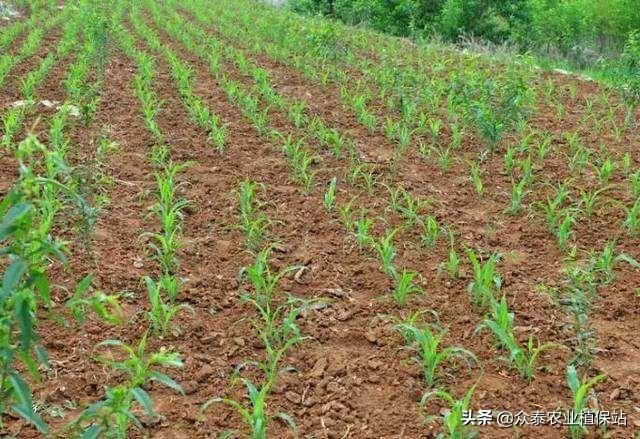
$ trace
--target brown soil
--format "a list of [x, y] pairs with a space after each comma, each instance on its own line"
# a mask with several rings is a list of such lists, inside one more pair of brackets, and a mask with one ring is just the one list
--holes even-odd
[[[424, 392], [420, 372], [411, 362], [388, 316], [400, 314], [388, 297], [391, 285], [374, 259], [360, 252], [336, 216], [331, 218], [322, 207], [324, 184], [319, 184], [307, 197], [289, 176], [289, 166], [278, 146], [260, 138], [236, 106], [230, 103], [204, 63], [159, 30], [163, 41], [192, 66], [198, 95], [229, 125], [228, 149], [220, 155], [208, 144], [206, 134], [190, 122], [166, 63], [158, 54], [155, 90], [164, 105], [158, 119], [176, 161], [194, 162], [181, 176], [183, 196], [192, 202], [185, 218], [179, 273], [186, 279], [180, 299], [194, 309], [179, 316], [180, 334], [164, 339], [151, 338], [149, 348], [174, 347], [186, 362], [174, 375], [187, 391], [184, 397], [156, 385], [148, 388], [161, 418], [146, 425], [153, 438], [213, 437], [227, 429], [243, 429], [238, 414], [219, 404], [200, 416], [199, 407], [213, 396], [245, 397], [244, 388], [231, 386], [230, 376], [236, 366], [249, 359], [260, 359], [264, 352], [247, 319], [254, 312], [238, 299], [244, 285], [237, 280], [240, 269], [253, 261], [237, 225], [235, 189], [245, 177], [264, 183], [265, 213], [274, 220], [271, 238], [281, 243], [274, 254], [274, 266], [303, 265], [309, 268], [300, 280], [285, 278], [281, 289], [296, 296], [331, 298], [327, 306], [309, 312], [300, 325], [311, 339], [293, 349], [283, 362], [293, 368], [280, 377], [269, 404], [270, 413], [287, 412], [295, 418], [303, 438], [430, 438], [441, 429], [438, 421], [423, 425], [417, 402]], [[38, 326], [53, 367], [34, 392], [49, 424], [59, 427], [79, 414], [83, 406], [104, 396], [103, 385], [116, 383], [122, 378], [94, 360], [96, 344], [111, 337], [135, 344], [146, 327], [147, 294], [139, 278], [155, 270], [141, 235], [159, 226], [148, 212], [155, 184], [149, 157], [153, 141], [144, 126], [131, 84], [136, 67], [119, 51], [114, 51], [106, 66], [100, 105], [94, 122], [86, 127], [76, 120], [70, 134], [77, 148], [73, 159], [78, 165], [93, 154], [98, 133], [105, 131], [120, 146], [107, 167], [114, 184], [107, 189], [111, 204], [102, 213], [92, 237], [93, 256], [71, 231], [71, 267], [54, 267], [56, 313], [60, 312], [75, 283], [92, 271], [98, 288], [106, 292], [127, 292], [125, 327], [111, 327], [91, 317], [84, 328], [67, 327], [43, 314]], [[438, 220], [453, 227], [462, 244], [506, 255], [499, 267], [505, 292], [523, 340], [532, 333], [542, 341], [567, 342], [572, 336], [565, 311], [537, 289], [538, 285], [560, 286], [563, 256], [542, 222], [505, 214], [511, 184], [499, 158], [485, 162], [483, 170], [487, 195], [479, 200], [468, 183], [468, 165], [458, 161], [446, 175], [411, 151], [392, 176], [384, 166], [393, 146], [380, 134], [370, 135], [340, 103], [338, 89], [310, 84], [298, 72], [258, 54], [251, 58], [270, 72], [274, 86], [283, 96], [306, 100], [311, 113], [357, 140], [358, 151], [390, 178], [388, 183], [402, 183], [414, 194], [437, 200], [430, 209]], [[529, 384], [507, 369], [487, 332], [474, 333], [482, 318], [473, 310], [466, 289], [472, 273], [465, 263], [459, 280], [453, 281], [437, 269], [449, 252], [443, 239], [433, 251], [420, 250], [418, 233], [403, 231], [398, 237], [398, 262], [421, 273], [425, 296], [413, 300], [411, 308], [437, 311], [438, 322], [449, 329], [444, 343], [462, 345], [476, 354], [483, 368], [446, 370], [452, 374], [441, 381], [456, 396], [478, 382], [473, 408], [534, 411], [564, 409], [570, 405], [570, 393], [565, 383], [565, 367], [571, 354], [560, 350], [544, 355], [535, 380]], [[640, 273], [621, 263], [614, 282], [601, 288], [592, 318], [598, 331], [598, 350], [590, 374], [605, 373], [610, 377], [596, 388], [601, 409], [629, 412], [629, 425], [640, 422], [640, 343], [632, 338], [640, 326], [640, 299], [633, 291], [640, 283]], [[621, 235], [621, 213], [611, 207], [577, 226], [580, 247], [600, 249], [613, 236], [620, 236], [619, 248], [638, 258], [638, 240]], [[600, 90], [592, 83], [577, 83], [578, 94], [561, 126], [555, 120], [554, 108], [540, 107], [533, 123], [554, 133], [554, 145], [561, 150], [560, 132], [578, 126], [583, 110], [580, 103]], [[354, 197], [376, 217], [376, 234], [384, 232], [382, 217], [394, 228], [402, 218], [385, 210], [389, 194], [380, 186], [372, 196], [341, 181], [339, 204]], [[519, 431], [482, 427], [482, 437], [566, 437], [566, 431], [549, 427], [525, 427]], [[311, 143], [318, 157], [316, 181], [327, 182], [335, 175], [342, 176], [348, 165]], [[562, 181], [567, 175], [565, 158], [552, 154], [536, 172], [541, 180]], [[43, 98], [63, 100], [64, 63], [52, 72], [39, 94]], [[18, 419], [9, 419], [4, 433], [26, 438], [39, 436]], [[283, 115], [274, 113], [269, 122], [282, 133], [300, 134]], [[460, 154], [470, 160], [483, 148], [477, 141], [465, 142]], [[598, 433], [599, 437], [631, 438], [633, 426]], [[270, 437], [289, 437], [287, 428], [274, 420]], [[8, 85], [0, 95], [3, 104], [16, 98], [15, 85]], [[73, 401], [64, 422], [52, 416], [53, 408], [67, 407]], [[249, 83], [232, 65], [224, 65], [232, 79]], [[443, 408], [435, 399], [425, 407], [427, 414], [439, 414]], [[601, 134], [584, 137], [585, 145], [597, 149]], [[637, 128], [622, 144], [630, 145], [639, 140]], [[29, 61], [15, 70], [21, 75], [33, 68]], [[620, 157], [624, 148], [612, 146], [612, 155]], [[615, 192], [616, 198], [629, 201], [624, 192]], [[613, 183], [621, 183], [624, 177], [618, 171]], [[3, 176], [16, 171], [3, 165]], [[569, 79], [553, 77], [560, 84]]]

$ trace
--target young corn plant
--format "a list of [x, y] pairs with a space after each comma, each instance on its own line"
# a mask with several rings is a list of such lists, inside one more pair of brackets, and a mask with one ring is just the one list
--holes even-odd
[[157, 202], [152, 206], [152, 210], [160, 220], [161, 226], [161, 231], [153, 233], [146, 233], [142, 235], [153, 238], [149, 245], [153, 253], [153, 258], [158, 261], [164, 273], [173, 273], [178, 265], [177, 253], [181, 247], [180, 236], [182, 225], [183, 211], [190, 202], [185, 199], [179, 198], [177, 193], [180, 186], [176, 179], [177, 175], [189, 165], [183, 164], [167, 163], [163, 169], [155, 174], [158, 191], [157, 196]]
[[428, 215], [423, 219], [420, 220], [419, 223], [421, 227], [421, 241], [425, 244], [427, 248], [434, 248], [441, 234], [441, 228], [436, 218], [432, 215]]
[[245, 236], [247, 248], [252, 251], [258, 251], [262, 245], [266, 236], [267, 229], [270, 224], [269, 218], [263, 213], [259, 211], [261, 204], [257, 199], [257, 192], [264, 188], [260, 183], [244, 180], [240, 185], [238, 192], [238, 199], [240, 218], [240, 227]]
[[492, 303], [494, 291], [500, 290], [502, 284], [502, 280], [498, 272], [496, 266], [500, 258], [499, 254], [493, 254], [483, 263], [477, 254], [472, 250], [468, 248], [467, 254], [473, 270], [474, 278], [469, 284], [467, 289], [471, 296], [474, 305], [480, 307], [488, 306]]
[[376, 171], [374, 167], [369, 165], [365, 163], [354, 163], [348, 177], [351, 184], [358, 185], [367, 191], [368, 195], [373, 195], [374, 189], [377, 182], [376, 177]]
[[640, 269], [640, 264], [636, 259], [625, 253], [620, 253], [616, 254], [616, 247], [617, 243], [614, 239], [606, 245], [600, 254], [593, 252], [590, 255], [590, 264], [593, 268], [594, 272], [599, 274], [598, 278], [599, 284], [610, 284], [615, 280], [614, 271], [615, 265], [621, 262], [625, 262], [637, 269]]
[[517, 215], [520, 211], [522, 206], [522, 201], [525, 194], [528, 183], [527, 178], [522, 178], [518, 183], [512, 182], [511, 201], [510, 206], [508, 212], [513, 215]]
[[354, 228], [354, 213], [352, 207], [354, 199], [343, 205], [339, 208], [340, 219], [344, 226], [347, 231], [352, 231]]
[[0, 309], [3, 317], [0, 321], [0, 429], [2, 425], [2, 417], [10, 411], [19, 416], [37, 428], [40, 433], [48, 434], [50, 430], [36, 410], [33, 402], [29, 385], [23, 374], [27, 372], [37, 383], [40, 379], [39, 365], [47, 369], [48, 361], [45, 351], [40, 345], [33, 316], [39, 303], [46, 302], [50, 294], [50, 286], [43, 262], [50, 257], [64, 260], [60, 245], [52, 241], [50, 237], [41, 236], [33, 231], [40, 228], [39, 207], [30, 201], [27, 193], [19, 185], [0, 201], [0, 243], [3, 247], [0, 254], [3, 268], [0, 296]]
[[136, 404], [142, 408], [147, 416], [153, 419], [158, 417], [153, 408], [152, 399], [144, 388], [151, 382], [156, 382], [173, 390], [180, 394], [185, 394], [180, 385], [170, 377], [157, 369], [172, 368], [183, 368], [183, 363], [178, 353], [162, 348], [159, 352], [147, 353], [147, 334], [144, 334], [137, 346], [130, 346], [119, 340], [107, 340], [98, 344], [98, 347], [112, 347], [121, 350], [125, 357], [119, 358], [100, 356], [98, 360], [116, 371], [125, 375], [126, 379], [124, 383], [117, 386], [105, 389], [105, 398], [87, 407], [76, 420], [70, 424], [69, 429], [75, 432], [79, 432], [83, 438], [96, 438], [101, 437], [119, 439], [124, 439], [128, 437], [131, 424], [141, 432], [144, 432], [144, 428], [134, 409]]
[[354, 222], [354, 229], [353, 233], [356, 239], [357, 244], [360, 251], [363, 251], [367, 245], [371, 242], [372, 238], [370, 233], [374, 225], [373, 219], [367, 218], [364, 210], [361, 210], [360, 214], [360, 218]]
[[629, 180], [631, 189], [631, 194], [633, 199], [640, 199], [640, 170], [639, 170], [629, 176]]
[[460, 271], [459, 269], [460, 263], [460, 259], [455, 248], [455, 242], [453, 232], [449, 230], [449, 242], [450, 240], [449, 248], [449, 252], [447, 260], [442, 263], [442, 265], [452, 279], [458, 279], [460, 275]]
[[470, 169], [470, 180], [475, 188], [476, 194], [480, 197], [482, 197], [484, 193], [484, 186], [482, 181], [481, 172], [478, 163], [472, 161]]
[[504, 165], [503, 163], [504, 170], [506, 174], [511, 174], [516, 167], [517, 162], [516, 158], [517, 150], [515, 146], [509, 146], [505, 152], [503, 159]]
[[434, 152], [436, 156], [436, 160], [439, 167], [442, 175], [446, 174], [454, 163], [454, 158], [451, 153], [451, 148], [440, 147], [438, 148], [432, 148], [432, 152]]
[[372, 239], [370, 242], [371, 247], [377, 255], [382, 269], [384, 273], [393, 278], [395, 278], [397, 273], [395, 268], [394, 261], [396, 254], [396, 249], [393, 242], [395, 236], [399, 229], [395, 229], [391, 230], [388, 230], [384, 236], [378, 240]]
[[551, 148], [552, 136], [549, 134], [545, 134], [541, 142], [539, 144], [537, 150], [537, 155], [538, 159], [540, 162], [544, 162]]
[[615, 170], [615, 163], [608, 156], [599, 167], [596, 167], [596, 172], [599, 182], [604, 185], [608, 184]]
[[301, 139], [295, 140], [295, 142], [290, 134], [285, 140], [282, 149], [286, 156], [289, 158], [293, 176], [303, 187], [306, 194], [310, 193], [314, 180], [315, 172], [311, 171], [310, 167], [315, 161], [315, 159], [303, 145]]
[[328, 186], [324, 196], [323, 203], [324, 207], [326, 208], [328, 212], [332, 212], [334, 210], [335, 204], [337, 184], [337, 177], [334, 176], [330, 182]]
[[528, 341], [525, 347], [521, 346], [516, 337], [513, 325], [513, 314], [509, 310], [506, 298], [503, 296], [500, 301], [493, 300], [491, 306], [491, 314], [485, 318], [482, 327], [488, 328], [493, 334], [498, 346], [504, 349], [509, 353], [508, 357], [504, 358], [507, 363], [518, 371], [523, 378], [529, 381], [533, 380], [535, 373], [539, 356], [543, 351], [562, 347], [556, 343], [534, 344], [533, 337], [529, 337]]
[[593, 267], [582, 267], [577, 265], [567, 269], [567, 295], [566, 304], [570, 315], [572, 319], [572, 328], [575, 335], [573, 348], [574, 354], [571, 364], [580, 365], [589, 365], [596, 346], [595, 331], [590, 321], [589, 315], [591, 311], [593, 299], [597, 291], [597, 284], [596, 273]]
[[86, 293], [90, 289], [93, 278], [92, 274], [89, 274], [77, 284], [74, 294], [65, 304], [71, 315], [80, 326], [84, 325], [88, 311], [91, 310], [102, 320], [107, 323], [113, 325], [123, 325], [125, 320], [124, 312], [116, 295], [109, 295], [97, 290], [92, 296], [87, 297]]
[[455, 346], [442, 347], [442, 343], [446, 330], [435, 333], [426, 325], [416, 325], [410, 322], [398, 324], [396, 328], [403, 337], [409, 349], [417, 354], [410, 359], [420, 366], [423, 372], [424, 385], [426, 389], [431, 389], [436, 385], [440, 366], [448, 362], [458, 359], [464, 360], [469, 368], [473, 363], [477, 363], [477, 359], [473, 353], [461, 347]]
[[297, 429], [293, 418], [285, 413], [278, 413], [272, 416], [267, 414], [267, 400], [281, 369], [280, 362], [288, 350], [305, 339], [296, 323], [301, 314], [309, 307], [310, 303], [290, 296], [285, 302], [278, 300], [278, 284], [282, 278], [297, 267], [287, 267], [277, 273], [272, 273], [269, 266], [270, 248], [266, 248], [258, 254], [254, 263], [245, 269], [245, 274], [252, 286], [253, 292], [243, 294], [243, 300], [252, 305], [256, 310], [258, 317], [251, 321], [265, 349], [266, 359], [258, 364], [264, 378], [263, 382], [257, 385], [246, 377], [238, 377], [248, 391], [248, 402], [244, 403], [228, 398], [215, 397], [203, 404], [202, 413], [213, 404], [222, 403], [234, 408], [241, 416], [244, 423], [250, 430], [251, 439], [266, 439], [269, 425], [276, 417], [286, 422], [295, 433]]
[[[580, 379], [574, 365], [568, 365], [566, 374], [568, 386], [572, 394], [573, 405], [572, 409], [574, 414], [578, 416], [584, 412], [591, 397], [589, 394], [596, 385], [606, 379], [606, 375], [598, 375], [592, 378], [586, 378]], [[581, 439], [586, 432], [586, 428], [580, 424], [569, 425], [569, 431], [572, 439]]]
[[404, 216], [406, 220], [405, 225], [407, 228], [411, 228], [415, 224], [420, 222], [420, 217], [421, 211], [427, 206], [427, 201], [419, 198], [415, 198], [411, 196], [408, 192], [403, 189], [402, 192], [402, 202], [398, 207], [400, 214]]
[[[477, 437], [477, 432], [467, 425], [464, 421], [464, 414], [470, 410], [470, 404], [474, 394], [477, 384], [474, 384], [467, 392], [463, 398], [459, 400], [446, 391], [439, 389], [425, 393], [420, 402], [422, 408], [430, 399], [437, 398], [445, 402], [449, 406], [442, 418], [443, 424], [443, 437], [450, 439], [472, 439]], [[426, 418], [429, 420], [435, 418], [435, 416], [431, 416]]]
[[595, 190], [590, 190], [580, 189], [580, 194], [579, 207], [584, 213], [586, 218], [589, 218], [598, 210], [600, 198], [600, 195], [608, 191], [613, 187], [608, 186]]
[[569, 241], [573, 235], [572, 227], [576, 220], [574, 215], [571, 211], [567, 210], [561, 215], [563, 216], [559, 219], [559, 223], [555, 231], [557, 244], [560, 250], [566, 250]]
[[[175, 299], [177, 295], [177, 289], [180, 281], [175, 276], [165, 275], [160, 280], [154, 281], [151, 277], [147, 276], [143, 278], [147, 291], [150, 307], [147, 315], [152, 331], [157, 335], [163, 337], [177, 329], [173, 324], [173, 319], [183, 310], [189, 310], [193, 312], [192, 308], [185, 304], [175, 304]], [[167, 301], [163, 296], [167, 297]]]
[[640, 198], [638, 198], [631, 207], [623, 206], [626, 216], [623, 225], [629, 232], [633, 237], [638, 237], [640, 234]]
[[404, 306], [407, 302], [410, 296], [414, 294], [423, 294], [422, 288], [415, 284], [414, 279], [420, 275], [417, 272], [411, 271], [405, 268], [401, 272], [397, 272], [393, 275], [394, 281], [393, 293], [392, 294], [394, 299], [399, 306]]

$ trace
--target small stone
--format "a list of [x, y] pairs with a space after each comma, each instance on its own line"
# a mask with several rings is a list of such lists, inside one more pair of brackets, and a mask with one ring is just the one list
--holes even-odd
[[308, 398], [305, 398], [302, 402], [303, 406], [307, 407], [311, 407], [315, 405], [318, 402], [312, 397]]
[[245, 345], [245, 341], [243, 338], [239, 337], [235, 337], [234, 339], [233, 337], [233, 341], [237, 346], [241, 347], [244, 347]]
[[313, 367], [309, 374], [310, 377], [314, 378], [318, 378], [322, 377], [327, 366], [328, 362], [326, 357], [320, 357], [316, 362]]
[[198, 389], [198, 382], [194, 380], [189, 380], [191, 381], [184, 382], [182, 383], [182, 387], [185, 393], [185, 394], [189, 395], [195, 393]]
[[621, 389], [619, 388], [617, 388], [613, 390], [609, 396], [609, 399], [612, 401], [619, 399], [621, 393]]
[[329, 382], [326, 387], [326, 390], [331, 393], [341, 393], [343, 390], [342, 386], [340, 386], [337, 382], [333, 381], [331, 382]]
[[371, 359], [368, 363], [369, 368], [373, 370], [376, 370], [382, 367], [384, 363], [381, 361], [377, 359]]
[[301, 397], [298, 393], [291, 391], [286, 391], [284, 395], [287, 400], [291, 402], [296, 404], [300, 404], [301, 402]]
[[196, 377], [197, 381], [201, 383], [205, 381], [210, 377], [215, 374], [215, 370], [210, 364], [206, 364], [202, 366], [202, 368], [197, 372]]
[[365, 337], [369, 342], [374, 344], [377, 342], [377, 338], [376, 334], [370, 331], [365, 333]]

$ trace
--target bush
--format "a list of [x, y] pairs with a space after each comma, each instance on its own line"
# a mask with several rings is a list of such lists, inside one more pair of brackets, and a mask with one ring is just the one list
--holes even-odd
[[621, 57], [620, 64], [627, 78], [626, 83], [623, 89], [626, 100], [634, 107], [640, 106], [640, 30], [636, 30], [631, 33], [626, 43]]

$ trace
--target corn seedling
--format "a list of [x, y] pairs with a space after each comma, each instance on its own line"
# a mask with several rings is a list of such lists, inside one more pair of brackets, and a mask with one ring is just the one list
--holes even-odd
[[455, 346], [442, 347], [442, 341], [446, 333], [445, 329], [436, 334], [427, 326], [417, 326], [412, 323], [401, 323], [395, 327], [402, 335], [409, 348], [417, 354], [411, 359], [420, 366], [423, 372], [424, 385], [426, 389], [432, 389], [436, 384], [439, 366], [447, 362], [452, 361], [457, 358], [465, 360], [466, 364], [470, 367], [472, 363], [477, 363], [477, 359], [473, 353], [461, 347]]
[[252, 251], [258, 251], [264, 240], [267, 229], [271, 223], [268, 217], [259, 211], [261, 204], [257, 199], [257, 191], [264, 187], [260, 183], [244, 180], [240, 185], [238, 192], [238, 201], [240, 213], [240, 227], [245, 236], [247, 248]]
[[422, 289], [414, 283], [414, 279], [418, 276], [418, 272], [411, 271], [403, 268], [402, 272], [397, 272], [393, 275], [394, 281], [393, 298], [399, 306], [405, 306], [410, 295], [415, 294], [423, 294]]
[[451, 149], [449, 148], [440, 147], [438, 148], [432, 147], [431, 151], [435, 153], [437, 157], [436, 160], [439, 167], [442, 175], [446, 174], [453, 164], [454, 159], [451, 153]]
[[433, 248], [435, 245], [441, 233], [441, 229], [436, 218], [433, 216], [429, 215], [425, 218], [420, 220], [419, 223], [421, 226], [421, 239], [424, 244], [429, 248]]
[[73, 296], [66, 302], [65, 306], [69, 311], [79, 325], [83, 325], [85, 321], [89, 308], [102, 320], [112, 325], [122, 325], [125, 320], [125, 316], [117, 296], [113, 295], [108, 295], [100, 291], [95, 292], [92, 296], [86, 298], [86, 293], [90, 288], [94, 277], [90, 274], [80, 281], [77, 285]]
[[335, 204], [336, 193], [337, 181], [337, 177], [333, 177], [329, 184], [324, 196], [323, 202], [324, 206], [329, 212], [333, 211]]
[[[591, 398], [589, 394], [596, 385], [606, 379], [606, 375], [598, 375], [592, 378], [586, 378], [580, 379], [574, 365], [568, 365], [566, 373], [568, 386], [572, 393], [573, 407], [573, 413], [577, 416], [581, 416], [587, 408], [587, 404]], [[579, 423], [575, 423], [569, 426], [569, 431], [572, 439], [579, 439], [583, 437], [587, 429]]]
[[528, 182], [524, 177], [518, 183], [512, 182], [511, 200], [510, 205], [508, 212], [513, 215], [515, 215], [519, 213], [521, 209], [523, 197], [524, 197], [526, 189]]
[[[445, 402], [449, 406], [445, 413], [442, 417], [444, 430], [443, 436], [450, 439], [471, 439], [477, 436], [476, 432], [467, 425], [464, 420], [464, 414], [470, 410], [470, 405], [477, 383], [467, 391], [463, 399], [459, 400], [446, 391], [439, 389], [425, 393], [420, 402], [422, 408], [430, 399], [437, 398]], [[427, 420], [435, 418], [433, 417], [427, 417]]]
[[468, 249], [467, 254], [473, 270], [474, 278], [469, 284], [467, 290], [471, 295], [473, 303], [477, 306], [488, 306], [494, 298], [493, 293], [495, 291], [500, 290], [502, 284], [502, 280], [496, 268], [497, 263], [501, 257], [497, 254], [493, 254], [483, 263], [478, 256], [473, 250]]
[[258, 364], [264, 375], [264, 383], [257, 385], [247, 378], [242, 377], [238, 378], [246, 387], [249, 399], [246, 405], [232, 399], [215, 397], [206, 402], [202, 408], [202, 413], [213, 404], [222, 403], [234, 408], [242, 417], [243, 422], [249, 427], [253, 439], [265, 439], [268, 426], [274, 418], [279, 418], [285, 422], [296, 432], [295, 420], [283, 412], [270, 417], [266, 411], [267, 399], [274, 385], [279, 372], [279, 362], [288, 350], [305, 339], [296, 323], [299, 316], [309, 306], [307, 302], [289, 297], [287, 301], [279, 305], [276, 303], [278, 283], [283, 276], [292, 271], [296, 267], [288, 267], [275, 274], [271, 273], [268, 260], [271, 249], [267, 248], [258, 254], [253, 265], [247, 267], [245, 273], [253, 287], [253, 293], [243, 293], [243, 300], [253, 305], [259, 316], [252, 321], [266, 352], [266, 360]]
[[550, 150], [552, 138], [550, 134], [546, 134], [543, 138], [541, 142], [539, 143], [537, 151], [538, 160], [542, 162], [545, 160]]
[[484, 186], [482, 181], [481, 172], [477, 163], [472, 161], [470, 169], [470, 179], [475, 189], [478, 196], [482, 197], [484, 190]]
[[365, 164], [356, 164], [351, 171], [350, 175], [350, 179], [353, 184], [359, 184], [362, 188], [366, 190], [369, 195], [373, 195], [374, 189], [377, 181], [376, 180], [375, 168], [373, 166], [369, 166]]
[[506, 174], [511, 174], [516, 167], [516, 157], [517, 149], [513, 146], [509, 146], [505, 152], [503, 159], [503, 167]]
[[339, 208], [340, 217], [343, 224], [348, 231], [354, 230], [354, 218], [353, 220], [354, 214], [352, 209], [353, 199]]
[[596, 211], [598, 207], [598, 203], [600, 195], [606, 192], [612, 188], [608, 186], [599, 189], [590, 191], [582, 189], [580, 191], [580, 207], [583, 212], [587, 218], [590, 218]]
[[144, 388], [149, 382], [156, 382], [184, 395], [181, 386], [166, 374], [156, 369], [161, 368], [180, 368], [184, 366], [179, 354], [163, 348], [159, 352], [147, 353], [147, 334], [144, 334], [137, 346], [132, 347], [118, 340], [107, 340], [98, 344], [98, 347], [111, 347], [120, 349], [125, 355], [123, 359], [101, 356], [97, 359], [114, 370], [125, 374], [127, 378], [125, 383], [111, 388], [107, 388], [105, 398], [87, 407], [71, 425], [72, 429], [82, 431], [82, 437], [101, 437], [125, 439], [132, 423], [140, 432], [144, 430], [141, 422], [134, 412], [134, 404], [139, 404], [144, 410], [146, 414], [152, 418], [156, 417], [151, 398]]
[[629, 180], [631, 188], [631, 192], [633, 199], [639, 199], [640, 197], [640, 170], [639, 170], [629, 176]]
[[371, 242], [372, 238], [370, 234], [371, 230], [374, 226], [374, 222], [371, 218], [366, 218], [364, 210], [360, 211], [360, 218], [354, 222], [354, 235], [360, 251], [361, 251]]
[[565, 250], [567, 248], [567, 244], [569, 240], [573, 234], [572, 227], [575, 222], [575, 218], [574, 214], [569, 211], [565, 211], [562, 215], [558, 225], [555, 231], [556, 239], [558, 246], [561, 250]]
[[385, 273], [391, 277], [396, 277], [396, 269], [394, 265], [394, 261], [396, 254], [396, 249], [393, 242], [395, 234], [397, 233], [399, 229], [392, 230], [388, 230], [384, 236], [380, 240], [371, 239], [371, 246], [378, 256], [379, 262], [384, 273]]
[[633, 237], [637, 237], [640, 233], [640, 198], [638, 198], [631, 207], [627, 208], [626, 206], [623, 206], [624, 212], [625, 210], [626, 217], [623, 223], [624, 226], [629, 232]]
[[459, 270], [460, 260], [458, 255], [455, 249], [455, 244], [453, 234], [450, 230], [449, 232], [449, 241], [450, 241], [448, 257], [446, 261], [442, 264], [452, 279], [459, 279]]
[[482, 326], [488, 328], [493, 334], [498, 346], [508, 351], [509, 355], [505, 359], [508, 364], [516, 369], [524, 379], [531, 381], [534, 377], [537, 363], [539, 355], [544, 351], [562, 347], [556, 343], [534, 344], [533, 338], [529, 337], [526, 347], [522, 347], [516, 338], [513, 323], [513, 313], [510, 312], [504, 295], [500, 301], [492, 300], [491, 313], [489, 317], [485, 318]]
[[[145, 284], [150, 305], [150, 309], [147, 314], [150, 325], [153, 332], [161, 336], [165, 336], [176, 328], [172, 326], [172, 321], [182, 310], [186, 309], [193, 312], [192, 308], [185, 304], [178, 305], [174, 303], [178, 291], [171, 291], [172, 286], [177, 290], [178, 280], [170, 280], [171, 276], [165, 275], [160, 281], [154, 281], [151, 277], [147, 276], [143, 279]], [[163, 296], [167, 296], [170, 299], [166, 302]]]
[[615, 164], [610, 158], [606, 158], [606, 160], [602, 163], [600, 167], [596, 167], [596, 173], [601, 184], [607, 185], [610, 180], [615, 170]]
[[640, 269], [640, 263], [626, 253], [620, 253], [616, 254], [616, 242], [615, 240], [608, 243], [600, 254], [596, 254], [592, 253], [590, 256], [590, 262], [593, 268], [593, 270], [599, 274], [599, 282], [603, 284], [608, 284], [614, 281], [614, 269], [616, 264], [620, 262], [626, 262], [634, 268]]

